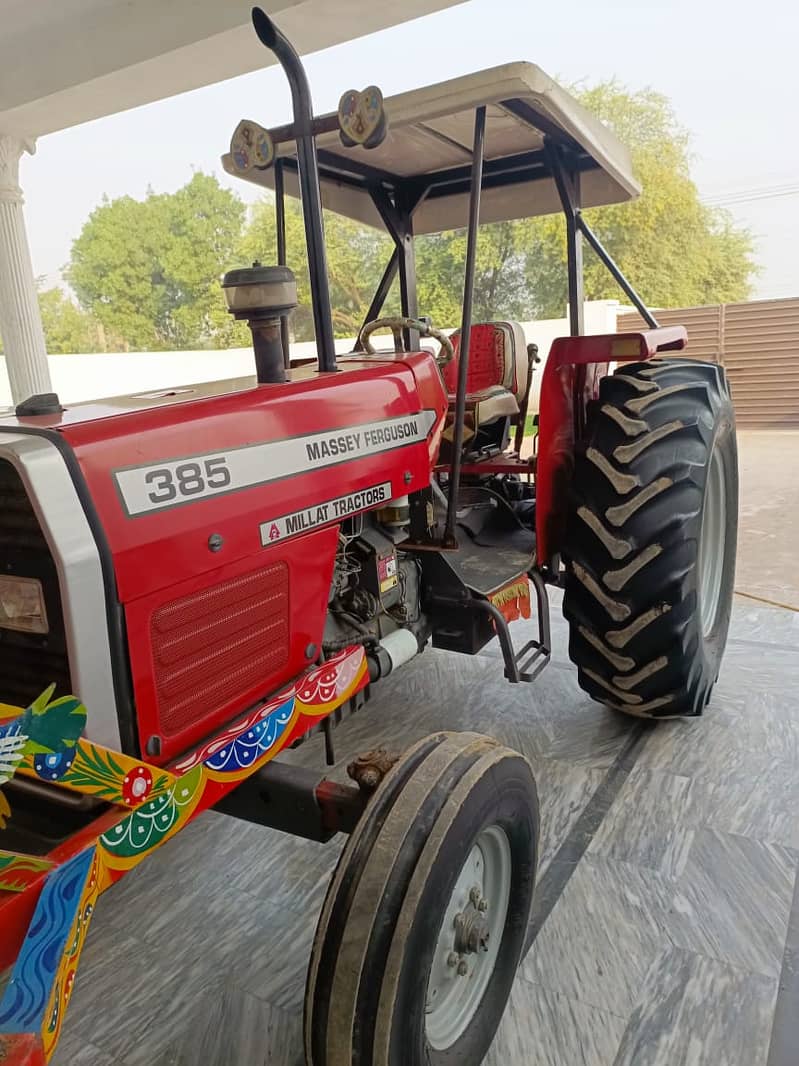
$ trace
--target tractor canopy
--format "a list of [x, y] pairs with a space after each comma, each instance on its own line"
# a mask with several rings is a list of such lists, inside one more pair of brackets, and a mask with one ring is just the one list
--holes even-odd
[[[480, 222], [494, 222], [559, 212], [562, 208], [551, 156], [555, 150], [572, 173], [579, 176], [579, 205], [585, 208], [627, 201], [638, 196], [641, 190], [633, 176], [629, 153], [616, 136], [537, 66], [518, 61], [387, 98], [384, 103], [388, 131], [382, 142], [371, 148], [342, 144], [337, 114], [322, 116], [314, 121], [323, 207], [362, 223], [383, 228], [386, 222], [375, 202], [375, 190], [413, 203], [413, 231], [416, 235], [464, 227], [468, 222], [474, 117], [477, 108], [486, 107], [484, 159]], [[271, 130], [276, 161], [282, 161], [286, 193], [299, 197], [299, 183], [293, 125]], [[274, 190], [276, 169], [272, 166], [241, 173], [229, 153], [222, 157], [224, 169], [233, 175]]]

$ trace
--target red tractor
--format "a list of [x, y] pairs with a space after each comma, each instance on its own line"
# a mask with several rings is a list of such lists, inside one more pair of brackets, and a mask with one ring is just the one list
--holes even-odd
[[[252, 328], [257, 377], [63, 407], [53, 395], [27, 399], [0, 427], [0, 784], [7, 782], [0, 816], [0, 898], [0, 968], [18, 957], [0, 1006], [0, 1045], [9, 1063], [46, 1062], [56, 1042], [94, 899], [207, 806], [315, 839], [350, 832], [319, 919], [305, 998], [308, 1066], [479, 1064], [495, 1033], [526, 943], [536, 872], [538, 813], [533, 775], [524, 757], [478, 734], [435, 733], [397, 758], [367, 752], [352, 765], [352, 788], [273, 760], [280, 751], [323, 729], [332, 761], [333, 727], [364, 704], [373, 686], [430, 645], [472, 655], [498, 637], [509, 682], [531, 682], [550, 660], [547, 585], [561, 586], [579, 683], [591, 696], [625, 713], [653, 719], [702, 713], [717, 678], [730, 616], [736, 538], [737, 476], [733, 410], [723, 369], [681, 357], [685, 330], [660, 328], [585, 221], [581, 209], [637, 196], [626, 152], [610, 132], [533, 65], [509, 65], [384, 100], [376, 87], [344, 94], [337, 114], [314, 118], [300, 58], [268, 17], [255, 9], [254, 29], [283, 65], [293, 93], [294, 122], [270, 132], [250, 121], [239, 123], [224, 164], [231, 173], [275, 189], [279, 265], [232, 270], [223, 281], [230, 309]], [[567, 217], [571, 336], [554, 342], [542, 372], [536, 456], [520, 456], [536, 355], [515, 322], [471, 323], [478, 223], [559, 210]], [[335, 356], [321, 205], [364, 223], [385, 226], [395, 245], [353, 353]], [[449, 337], [418, 314], [413, 236], [468, 225], [462, 323]], [[637, 334], [582, 336], [582, 240], [586, 239], [651, 327]], [[295, 279], [285, 262], [285, 193], [302, 196], [318, 361], [290, 366], [287, 320], [297, 301]], [[515, 648], [508, 620], [537, 613], [537, 635]], [[397, 274], [402, 316], [378, 317]], [[394, 343], [376, 352], [372, 336], [385, 326]]]

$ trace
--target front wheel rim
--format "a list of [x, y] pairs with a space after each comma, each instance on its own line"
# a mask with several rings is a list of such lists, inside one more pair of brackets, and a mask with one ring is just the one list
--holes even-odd
[[425, 1011], [427, 1040], [433, 1049], [443, 1051], [453, 1046], [471, 1024], [479, 1009], [497, 964], [509, 906], [512, 868], [511, 848], [507, 835], [500, 826], [494, 825], [482, 831], [475, 842], [460, 872], [445, 912], [435, 949], [427, 986]]
[[698, 556], [698, 592], [700, 619], [704, 638], [708, 636], [715, 628], [720, 606], [726, 546], [727, 513], [725, 467], [721, 451], [717, 446], [712, 453], [705, 489]]

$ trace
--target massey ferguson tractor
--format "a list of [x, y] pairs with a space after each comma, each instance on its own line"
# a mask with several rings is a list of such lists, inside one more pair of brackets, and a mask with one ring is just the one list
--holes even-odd
[[[736, 538], [737, 478], [733, 411], [723, 369], [683, 357], [685, 330], [660, 328], [587, 223], [581, 210], [638, 195], [626, 151], [609, 131], [534, 65], [511, 64], [387, 99], [375, 87], [344, 93], [337, 113], [314, 118], [306, 77], [296, 52], [270, 19], [255, 8], [254, 30], [283, 66], [293, 94], [294, 122], [270, 131], [246, 119], [235, 130], [225, 168], [275, 192], [278, 264], [233, 269], [222, 279], [230, 310], [252, 328], [256, 377], [62, 407], [55, 395], [31, 396], [0, 424], [0, 881], [0, 970], [13, 965], [0, 1002], [0, 1063], [30, 1066], [48, 1061], [58, 1038], [96, 898], [207, 807], [316, 840], [349, 833], [318, 921], [305, 994], [305, 1054], [310, 1066], [478, 1066], [492, 1041], [526, 943], [536, 872], [539, 811], [528, 761], [484, 735], [445, 733], [430, 735], [398, 757], [366, 752], [351, 765], [351, 787], [274, 758], [319, 730], [332, 757], [333, 729], [427, 645], [471, 656], [498, 638], [509, 683], [533, 682], [550, 659], [548, 586], [561, 586], [579, 684], [594, 698], [622, 713], [654, 719], [702, 714], [717, 679], [730, 616]], [[478, 224], [558, 211], [566, 214], [571, 336], [555, 341], [543, 367], [536, 455], [520, 455], [536, 354], [513, 321], [471, 322]], [[353, 352], [335, 356], [321, 206], [368, 225], [385, 226], [395, 245]], [[462, 322], [452, 336], [435, 329], [416, 304], [414, 235], [467, 226]], [[582, 336], [582, 240], [590, 245], [650, 326], [640, 333]], [[302, 197], [317, 360], [291, 366], [287, 332], [298, 291], [286, 261], [284, 197]], [[535, 612], [536, 638], [515, 642], [509, 621]], [[402, 316], [378, 317], [397, 276]]]

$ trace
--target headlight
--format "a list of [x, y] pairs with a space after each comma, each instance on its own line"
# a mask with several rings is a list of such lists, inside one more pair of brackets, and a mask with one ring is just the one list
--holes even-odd
[[0, 629], [42, 634], [46, 634], [49, 630], [42, 586], [38, 579], [0, 575]]

